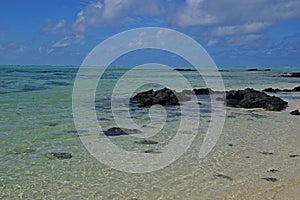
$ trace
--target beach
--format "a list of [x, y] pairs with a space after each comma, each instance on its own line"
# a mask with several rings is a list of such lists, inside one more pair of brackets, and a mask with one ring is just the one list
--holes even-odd
[[[299, 116], [290, 115], [291, 111], [300, 109], [300, 92], [289, 92], [267, 93], [279, 97], [288, 102], [289, 106], [284, 110], [277, 112], [256, 108], [249, 109], [226, 107], [226, 115], [224, 127], [216, 144], [210, 153], [204, 158], [199, 158], [199, 149], [203, 141], [211, 119], [210, 97], [214, 99], [218, 96], [201, 96], [199, 127], [195, 132], [196, 136], [192, 144], [180, 158], [163, 169], [146, 173], [129, 173], [116, 170], [100, 162], [90, 154], [81, 141], [86, 130], [76, 130], [73, 119], [72, 106], [72, 92], [78, 66], [0, 66], [1, 83], [0, 88], [0, 147], [0, 199], [126, 199], [131, 200], [168, 199], [297, 199], [300, 195], [300, 129]], [[250, 88], [261, 90], [269, 88], [291, 89], [300, 85], [300, 79], [280, 76], [285, 73], [300, 72], [300, 67], [268, 67], [271, 71], [265, 71], [266, 67], [262, 67], [257, 71], [247, 71], [247, 67], [223, 67], [221, 73], [226, 91]], [[108, 137], [112, 142], [127, 151], [142, 153], [158, 153], [175, 135], [180, 119], [177, 108], [170, 107], [166, 126], [156, 135], [149, 138], [153, 143], [137, 143], [142, 139], [126, 135]], [[131, 69], [131, 67], [110, 67], [103, 76], [98, 87], [95, 100], [97, 118], [103, 130], [116, 126], [110, 107], [111, 91], [121, 76]], [[181, 71], [194, 88], [205, 88], [205, 84], [196, 71]], [[145, 108], [135, 108], [136, 112], [132, 112], [135, 123], [149, 123], [148, 114]], [[73, 155], [67, 159], [60, 159], [48, 157], [52, 152], [65, 152]], [[149, 89], [160, 89], [158, 85], [149, 85], [144, 88], [139, 88], [140, 92]], [[173, 79], [162, 71], [157, 79]]]

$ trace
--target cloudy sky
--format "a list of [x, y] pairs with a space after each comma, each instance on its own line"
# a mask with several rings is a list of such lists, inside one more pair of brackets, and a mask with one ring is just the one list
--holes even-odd
[[[300, 66], [300, 0], [294, 0], [167, 0], [64, 0], [25, 0], [2, 0], [0, 8], [0, 64], [23, 64], [80, 65], [87, 54], [99, 43], [109, 37], [120, 32], [134, 28], [147, 27], [161, 27], [174, 29], [184, 33], [198, 41], [208, 52], [219, 66]], [[134, 64], [129, 60], [124, 61], [124, 65]]]

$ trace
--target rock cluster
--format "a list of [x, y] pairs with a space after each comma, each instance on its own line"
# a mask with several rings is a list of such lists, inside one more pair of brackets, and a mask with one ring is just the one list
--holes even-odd
[[242, 90], [238, 90], [234, 91], [234, 90], [226, 92], [226, 96], [225, 101], [226, 105], [232, 107], [253, 108], [263, 108], [269, 111], [280, 111], [286, 108], [288, 104], [288, 103], [282, 100], [281, 98], [267, 95], [266, 93], [254, 90], [255, 89], [246, 88], [248, 89]]

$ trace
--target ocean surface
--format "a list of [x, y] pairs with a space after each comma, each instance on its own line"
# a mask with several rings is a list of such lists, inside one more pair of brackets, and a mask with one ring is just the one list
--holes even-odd
[[[198, 153], [211, 119], [210, 97], [200, 97], [200, 125], [196, 131], [196, 138], [188, 150], [177, 160], [163, 169], [147, 173], [127, 173], [113, 169], [94, 158], [82, 143], [79, 135], [84, 135], [86, 130], [76, 130], [73, 119], [72, 108], [72, 98], [73, 84], [79, 67], [73, 66], [0, 66], [0, 199], [165, 199], [272, 199], [281, 189], [300, 183], [300, 117], [288, 114], [292, 109], [300, 109], [300, 93], [285, 93], [269, 94], [278, 96], [289, 102], [289, 108], [280, 112], [268, 112], [261, 109], [250, 109], [228, 108], [224, 128], [216, 146], [205, 158], [199, 160]], [[247, 71], [248, 67], [222, 67], [220, 71], [226, 90], [250, 88], [261, 90], [269, 87], [285, 89], [291, 89], [300, 85], [300, 79], [279, 76], [285, 73], [300, 72], [300, 67], [258, 67], [259, 71]], [[173, 138], [180, 121], [180, 112], [177, 108], [169, 107], [167, 120], [165, 126], [158, 134], [151, 137], [158, 144], [140, 144], [141, 138], [126, 135], [109, 137], [114, 144], [128, 151], [143, 153], [158, 153]], [[116, 126], [110, 107], [110, 96], [115, 85], [121, 77], [129, 71], [132, 67], [109, 67], [103, 75], [99, 83], [95, 99], [95, 105], [98, 121], [103, 130]], [[205, 83], [196, 71], [180, 72], [194, 88], [206, 88]], [[138, 124], [150, 123], [147, 109], [138, 108], [131, 113], [134, 120]], [[72, 154], [72, 158], [63, 160], [49, 157], [50, 152], [66, 152]], [[162, 71], [155, 79], [170, 79], [176, 82], [175, 78]], [[140, 87], [139, 91], [150, 89], [160, 89], [162, 85], [154, 84]], [[146, 69], [139, 73], [148, 73]]]

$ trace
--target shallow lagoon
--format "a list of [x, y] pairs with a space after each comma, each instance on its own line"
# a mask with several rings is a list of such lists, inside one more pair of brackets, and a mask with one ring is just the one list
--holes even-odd
[[[286, 187], [292, 186], [300, 182], [300, 157], [290, 155], [300, 155], [300, 131], [299, 117], [290, 115], [289, 111], [300, 107], [300, 93], [286, 93], [276, 94], [288, 101], [290, 106], [287, 110], [280, 112], [269, 112], [259, 109], [251, 110], [228, 108], [225, 126], [218, 143], [210, 154], [202, 160], [198, 158], [199, 147], [202, 142], [210, 119], [209, 110], [209, 98], [202, 98], [200, 125], [196, 139], [187, 152], [178, 160], [162, 170], [144, 174], [131, 174], [117, 171], [102, 164], [90, 155], [81, 142], [74, 127], [72, 112], [72, 91], [73, 83], [78, 67], [28, 66], [1, 66], [0, 97], [0, 155], [1, 159], [0, 168], [0, 199], [7, 199], [189, 199], [251, 198], [262, 199], [270, 198]], [[291, 88], [300, 85], [300, 79], [292, 78], [278, 77], [281, 73], [299, 71], [300, 68], [290, 67], [271, 68], [271, 71], [263, 71], [249, 72], [244, 68], [224, 67], [222, 74], [226, 89], [242, 89], [248, 87], [262, 89], [270, 87]], [[105, 129], [114, 126], [110, 112], [110, 90], [121, 75], [131, 68], [128, 67], [112, 67], [105, 73], [96, 97], [96, 109], [99, 122]], [[158, 144], [141, 145], [136, 143], [136, 139], [129, 136], [121, 136], [110, 138], [114, 143], [125, 149], [140, 152], [162, 148], [173, 136], [177, 126], [176, 109], [171, 112], [170, 121], [161, 134], [152, 137]], [[194, 72], [182, 72], [194, 87], [205, 87], [198, 74]], [[50, 152], [72, 152], [73, 158], [64, 160], [50, 159], [44, 155]], [[137, 122], [143, 123], [149, 118], [142, 112], [136, 115]], [[277, 178], [275, 182], [269, 181], [263, 178]], [[162, 72], [162, 78], [171, 78]]]

